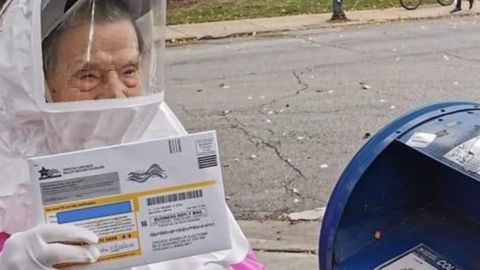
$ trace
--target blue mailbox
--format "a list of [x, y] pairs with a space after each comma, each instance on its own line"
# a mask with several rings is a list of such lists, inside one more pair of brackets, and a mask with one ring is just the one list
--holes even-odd
[[393, 122], [370, 139], [349, 164], [339, 180], [329, 200], [321, 229], [319, 245], [319, 264], [321, 270], [435, 270], [439, 269], [456, 270], [471, 270], [480, 269], [480, 104], [467, 102], [449, 102], [424, 107], [406, 115]]

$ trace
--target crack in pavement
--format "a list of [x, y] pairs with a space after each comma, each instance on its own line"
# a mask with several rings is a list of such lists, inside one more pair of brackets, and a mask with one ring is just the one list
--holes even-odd
[[175, 104], [187, 115], [191, 117], [196, 118], [199, 116], [197, 115], [192, 113], [187, 109], [185, 105], [181, 104], [177, 104], [179, 103]]
[[[307, 180], [308, 178], [304, 175], [302, 171], [293, 164], [290, 159], [283, 156], [280, 150], [277, 146], [261, 137], [251, 134], [243, 124], [236, 117], [229, 117], [233, 111], [228, 111], [230, 112], [221, 114], [227, 121], [232, 129], [237, 129], [242, 131], [247, 136], [247, 140], [256, 145], [259, 143], [273, 150], [278, 158], [298, 175], [303, 179]], [[259, 105], [247, 110], [248, 111], [255, 110], [263, 115], [270, 114], [263, 109], [269, 106], [271, 106], [279, 101], [291, 98], [301, 94], [302, 92], [306, 91], [310, 88], [308, 83], [304, 82], [301, 77], [302, 71], [292, 71], [291, 74], [296, 79], [297, 85], [302, 87], [293, 94], [289, 94], [273, 100], [270, 102]], [[296, 178], [290, 178], [283, 181], [285, 192], [295, 198], [304, 199], [302, 195], [298, 193], [292, 185]], [[273, 135], [276, 133], [271, 129], [266, 130]], [[307, 68], [304, 70], [311, 72], [313, 69]], [[246, 110], [236, 110], [236, 114]]]
[[307, 178], [299, 168], [298, 168], [293, 164], [291, 162], [288, 158], [283, 157], [282, 153], [280, 151], [277, 146], [276, 146], [270, 142], [266, 141], [262, 138], [258, 136], [251, 134], [243, 125], [239, 120], [235, 118], [233, 121], [229, 116], [225, 116], [226, 120], [230, 123], [230, 127], [233, 129], [237, 129], [243, 132], [247, 137], [250, 142], [257, 144], [257, 140], [258, 141], [263, 145], [273, 150], [278, 158], [285, 164], [299, 175], [299, 176], [304, 179], [308, 179]]
[[[299, 74], [295, 71], [294, 72], [293, 70], [292, 75], [296, 78], [297, 82], [298, 85], [302, 85], [304, 87], [302, 88], [296, 92], [297, 95], [306, 90], [310, 87], [309, 86], [307, 83], [303, 82]], [[302, 73], [303, 75], [303, 72]]]
[[[251, 134], [243, 124], [236, 118], [230, 116], [232, 112], [240, 113], [246, 110], [239, 110], [237, 111], [224, 111], [215, 115], [223, 116], [227, 121], [232, 129], [237, 129], [242, 131], [247, 137], [249, 141], [257, 145], [259, 143], [273, 150], [278, 158], [299, 176], [303, 179], [307, 180], [307, 178], [300, 169], [293, 164], [290, 159], [283, 156], [279, 148], [273, 143], [264, 139], [262, 137]], [[262, 109], [268, 106], [270, 106], [281, 100], [284, 100], [299, 95], [310, 88], [308, 83], [304, 82], [300, 76], [305, 73], [302, 71], [292, 71], [291, 73], [300, 87], [294, 94], [289, 94], [273, 100], [269, 103], [261, 104], [247, 110], [245, 111], [257, 111], [261, 114], [267, 114]], [[304, 200], [303, 196], [297, 192], [295, 188], [291, 187], [295, 180], [295, 178], [290, 178], [283, 181], [286, 193], [292, 195], [290, 196]], [[193, 118], [197, 118], [199, 116], [190, 112], [185, 105], [177, 104], [178, 107], [187, 115]], [[271, 129], [266, 130], [273, 135], [276, 133]], [[304, 70], [311, 72], [313, 69], [307, 68]]]
[[447, 52], [445, 52], [445, 55], [452, 57], [456, 59], [461, 60], [466, 62], [475, 63], [480, 63], [480, 59], [468, 59], [464, 57], [453, 53]]
[[[263, 115], [267, 115], [269, 110], [264, 111], [264, 108], [274, 105], [280, 101], [288, 99], [297, 96], [310, 89], [310, 85], [302, 80], [301, 75], [305, 72], [301, 71], [299, 72], [297, 71], [292, 71], [290, 72], [297, 82], [297, 85], [299, 85], [302, 87], [293, 94], [290, 94], [273, 99], [269, 102], [244, 108], [244, 109], [233, 110], [229, 110], [227, 114], [234, 112], [240, 113], [244, 113], [252, 111], [256, 111]], [[182, 110], [190, 116], [197, 117], [190, 113], [188, 111], [183, 105], [178, 104], [176, 105], [183, 106]], [[303, 69], [307, 71], [308, 73], [314, 70], [308, 67]], [[225, 117], [225, 111], [219, 114]]]
[[[302, 72], [301, 70], [299, 75], [297, 71], [292, 71], [291, 73], [294, 78], [296, 79], [297, 83], [297, 85], [301, 85], [301, 89], [298, 90], [293, 94], [286, 95], [275, 99], [272, 99], [270, 102], [259, 105], [258, 112], [261, 114], [265, 115], [266, 113], [262, 110], [261, 109], [265, 107], [271, 106], [279, 102], [279, 101], [288, 99], [296, 96], [301, 94], [305, 91], [309, 90], [310, 86], [305, 82], [303, 81], [301, 77]], [[304, 69], [308, 71], [309, 72], [313, 71], [312, 70], [312, 69], [308, 67]]]
[[318, 203], [322, 206], [320, 207], [325, 207], [327, 203], [328, 202], [322, 199], [319, 199], [315, 197], [307, 196], [303, 196], [303, 199], [306, 200], [311, 200], [315, 202], [316, 203]]

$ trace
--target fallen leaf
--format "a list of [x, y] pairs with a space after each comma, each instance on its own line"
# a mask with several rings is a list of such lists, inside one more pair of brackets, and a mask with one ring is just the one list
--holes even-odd
[[229, 89], [230, 87], [230, 86], [224, 83], [222, 83], [218, 86], [224, 88], [225, 89]]
[[364, 82], [360, 82], [359, 84], [363, 90], [367, 90], [371, 89], [371, 86]]

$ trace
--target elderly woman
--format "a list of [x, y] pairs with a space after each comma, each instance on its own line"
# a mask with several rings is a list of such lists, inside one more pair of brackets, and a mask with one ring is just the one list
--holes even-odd
[[[185, 134], [184, 128], [163, 100], [163, 89], [162, 56], [165, 7], [165, 0], [42, 0], [16, 0], [7, 2], [8, 7], [2, 16], [3, 30], [0, 34], [0, 163], [3, 171], [0, 181], [0, 270], [20, 270], [55, 269], [55, 265], [67, 263], [94, 263], [100, 255], [96, 245], [98, 238], [95, 234], [78, 227], [65, 225], [44, 225], [34, 226], [28, 171], [26, 159], [30, 157]], [[265, 269], [256, 259], [233, 216], [229, 213], [232, 249], [218, 252], [139, 267], [134, 269], [246, 269]]]

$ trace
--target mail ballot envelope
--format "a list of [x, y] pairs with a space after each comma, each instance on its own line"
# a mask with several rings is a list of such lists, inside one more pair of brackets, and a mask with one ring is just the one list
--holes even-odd
[[97, 263], [86, 265], [65, 265], [67, 269], [103, 270], [120, 269], [224, 250], [231, 248], [230, 236], [216, 133], [211, 131], [179, 137], [93, 149], [76, 152], [39, 157], [29, 159], [29, 166], [36, 203], [37, 223], [71, 224], [91, 230], [99, 236], [99, 246], [101, 257]]

